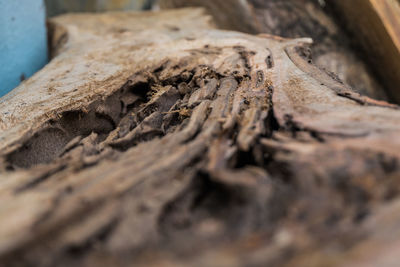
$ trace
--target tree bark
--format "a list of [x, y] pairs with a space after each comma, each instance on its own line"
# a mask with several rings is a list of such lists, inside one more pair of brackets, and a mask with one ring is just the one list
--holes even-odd
[[64, 15], [51, 20], [52, 40], [57, 56], [42, 70], [0, 101], [0, 170], [0, 262], [5, 266], [192, 266], [355, 266], [368, 262], [375, 266], [382, 266], [397, 257], [399, 212], [400, 111], [398, 106], [368, 98], [352, 91], [336, 78], [311, 64], [305, 52], [311, 39], [287, 39], [265, 35], [258, 36], [212, 29], [210, 19], [197, 8], [151, 13], [125, 13]]

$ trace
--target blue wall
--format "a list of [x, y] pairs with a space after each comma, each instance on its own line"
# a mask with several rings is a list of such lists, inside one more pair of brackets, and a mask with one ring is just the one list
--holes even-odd
[[45, 20], [45, 8], [43, 0], [0, 0], [0, 96], [2, 96], [17, 86], [20, 82], [22, 77], [28, 78], [47, 63], [48, 56], [47, 53], [47, 38]]

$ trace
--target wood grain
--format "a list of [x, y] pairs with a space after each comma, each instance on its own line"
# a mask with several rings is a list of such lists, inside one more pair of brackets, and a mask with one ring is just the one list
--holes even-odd
[[291, 39], [262, 35], [258, 36], [212, 29], [209, 19], [199, 8], [148, 13], [81, 14], [61, 16], [51, 20], [53, 31], [65, 34], [53, 34], [53, 47], [57, 47], [59, 53], [45, 68], [0, 101], [0, 266], [338, 266], [370, 263], [375, 265], [394, 258], [400, 235], [398, 227], [399, 219], [400, 161], [400, 111], [398, 106], [368, 98], [352, 91], [334, 77], [310, 63], [304, 51], [311, 41], [307, 38]]

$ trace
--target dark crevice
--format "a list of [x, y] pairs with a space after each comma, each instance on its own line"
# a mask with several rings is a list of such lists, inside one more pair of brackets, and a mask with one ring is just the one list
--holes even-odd
[[284, 117], [285, 122], [283, 127], [284, 127], [285, 130], [290, 132], [292, 133], [292, 137], [295, 138], [296, 136], [296, 132], [301, 131], [302, 129], [302, 128], [298, 123], [294, 121], [293, 116], [290, 114], [285, 114]]
[[15, 192], [16, 194], [28, 190], [33, 187], [45, 181], [49, 178], [56, 173], [61, 171], [67, 167], [65, 165], [61, 165], [57, 167], [46, 173], [41, 175], [38, 177], [19, 187], [15, 190]]
[[280, 126], [274, 113], [273, 96], [274, 91], [274, 87], [271, 85], [270, 84], [267, 88], [268, 92], [268, 106], [269, 104], [268, 114], [265, 122], [267, 131], [266, 132], [266, 137], [270, 137], [272, 136], [274, 132], [278, 131], [280, 128]]
[[266, 59], [267, 68], [269, 68], [267, 69], [273, 68], [274, 65], [273, 60], [271, 55], [269, 55]]
[[269, 51], [269, 54], [265, 60], [266, 64], [267, 64], [267, 68], [270, 69], [274, 67], [274, 61], [271, 50], [270, 49], [266, 49]]
[[100, 243], [104, 243], [112, 234], [113, 230], [118, 226], [119, 220], [118, 218], [113, 218], [112, 220], [102, 227], [97, 231], [90, 237], [86, 239], [84, 243], [80, 244], [70, 245], [69, 247], [65, 248], [65, 253], [70, 256], [75, 257], [80, 257], [85, 255], [88, 251], [92, 250], [94, 246]]
[[248, 51], [242, 46], [235, 46], [234, 48], [240, 56], [243, 61], [247, 76], [248, 74], [248, 77], [251, 71], [252, 70], [251, 65], [249, 61], [249, 57], [255, 54], [255, 52], [253, 51]]
[[254, 156], [254, 152], [252, 150], [250, 151], [238, 151], [236, 158], [236, 163], [234, 166], [235, 169], [239, 169], [244, 167], [247, 166], [256, 166], [260, 165], [257, 162], [257, 161]]
[[[187, 103], [191, 95], [202, 87], [212, 86], [210, 81], [214, 80], [218, 82], [226, 76], [218, 74], [211, 66], [201, 65], [194, 69], [184, 69], [185, 63], [173, 65], [168, 59], [164, 63], [155, 68], [135, 73], [128, 80], [121, 88], [103, 100], [97, 100], [85, 108], [63, 112], [58, 119], [51, 119], [42, 126], [42, 130], [36, 132], [14, 151], [5, 155], [5, 163], [3, 169], [9, 171], [31, 168], [41, 164], [49, 164], [56, 161], [62, 162], [58, 159], [68, 159], [70, 154], [78, 148], [84, 146], [83, 153], [91, 153], [86, 156], [99, 155], [100, 160], [102, 150], [107, 147], [111, 147], [116, 153], [125, 151], [141, 142], [145, 142], [160, 137], [175, 130], [183, 125], [195, 106], [189, 107]], [[47, 176], [43, 175], [40, 179], [36, 179], [19, 190], [24, 190], [36, 185], [45, 180]], [[83, 166], [92, 166], [96, 164], [96, 160], [88, 162]], [[217, 96], [214, 93], [206, 98], [213, 99]], [[169, 71], [178, 74], [170, 76]], [[110, 134], [114, 135], [112, 139], [107, 138]], [[94, 140], [88, 139], [93, 134]], [[76, 144], [70, 144], [75, 139]]]
[[[159, 218], [158, 223], [160, 231], [165, 238], [172, 238], [181, 232], [183, 233], [195, 231], [193, 227], [207, 218], [211, 218], [222, 223], [230, 221], [229, 217], [235, 217], [239, 219], [238, 215], [241, 213], [241, 208], [245, 206], [248, 201], [248, 196], [245, 189], [236, 188], [213, 181], [206, 172], [200, 171], [192, 180], [191, 184], [173, 200], [168, 203], [164, 208]], [[236, 224], [240, 224], [239, 220]]]

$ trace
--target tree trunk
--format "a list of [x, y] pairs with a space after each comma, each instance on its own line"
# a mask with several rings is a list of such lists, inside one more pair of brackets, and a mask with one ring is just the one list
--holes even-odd
[[151, 13], [125, 13], [65, 15], [51, 19], [52, 45], [57, 56], [42, 70], [0, 101], [0, 159], [0, 262], [5, 266], [210, 266], [365, 266], [385, 266], [397, 257], [399, 240], [400, 140], [400, 111], [398, 106], [368, 98], [352, 91], [335, 78], [311, 64], [306, 52], [310, 39], [287, 39], [264, 35], [256, 36], [212, 29], [210, 19], [199, 9], [184, 9]]

